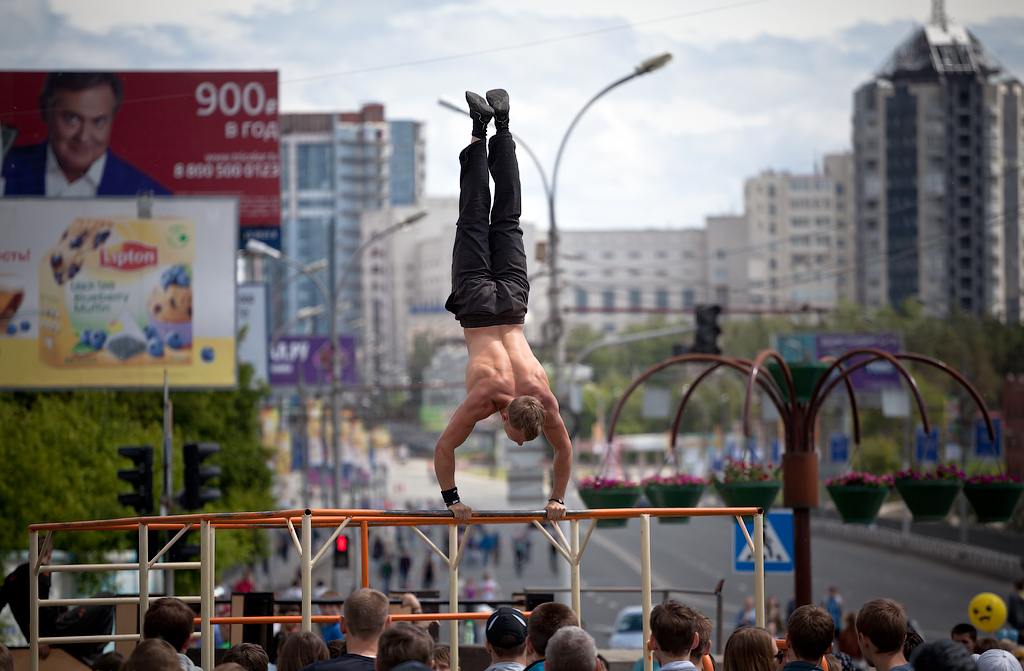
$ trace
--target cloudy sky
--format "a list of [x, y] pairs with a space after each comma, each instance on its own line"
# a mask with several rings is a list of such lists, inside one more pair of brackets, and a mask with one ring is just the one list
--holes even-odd
[[[569, 140], [559, 175], [558, 222], [565, 228], [586, 229], [691, 227], [701, 225], [706, 215], [742, 211], [742, 181], [766, 168], [808, 173], [822, 154], [850, 148], [851, 91], [883, 64], [897, 44], [931, 14], [930, 0], [376, 0], [0, 0], [0, 67], [8, 69], [278, 69], [282, 111], [352, 111], [367, 102], [383, 102], [388, 118], [421, 120], [427, 124], [427, 190], [430, 195], [456, 195], [458, 188], [457, 154], [469, 136], [469, 120], [437, 105], [440, 96], [461, 102], [465, 91], [504, 87], [511, 95], [513, 131], [529, 144], [550, 174], [558, 145], [576, 112], [596, 93], [648, 57], [668, 51], [675, 57], [667, 67], [618, 87], [588, 111]], [[1010, 73], [1024, 77], [1024, 3], [1019, 0], [946, 0], [946, 14], [968, 25]], [[523, 155], [524, 219], [546, 226], [543, 192], [537, 172]]]

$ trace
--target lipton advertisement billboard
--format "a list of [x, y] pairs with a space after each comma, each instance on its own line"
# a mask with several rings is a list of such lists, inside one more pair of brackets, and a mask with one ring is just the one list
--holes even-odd
[[140, 218], [136, 199], [66, 199], [0, 198], [0, 389], [116, 388], [162, 387], [166, 370], [170, 385], [177, 388], [218, 388], [236, 384], [235, 349], [235, 254], [238, 213], [235, 199], [191, 198], [155, 198], [151, 217]]
[[76, 71], [50, 72], [0, 71], [0, 117], [7, 151], [3, 157], [0, 196], [71, 197], [135, 196], [141, 191], [152, 191], [155, 195], [228, 196], [239, 198], [240, 222], [239, 248], [251, 236], [280, 249], [280, 174], [277, 75], [275, 71], [227, 72], [122, 72]]

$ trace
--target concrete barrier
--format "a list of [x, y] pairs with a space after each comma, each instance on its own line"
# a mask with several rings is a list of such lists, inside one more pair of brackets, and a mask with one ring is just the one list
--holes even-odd
[[882, 527], [847, 524], [832, 520], [812, 517], [811, 521], [812, 533], [825, 537], [878, 547], [933, 560], [1010, 582], [1024, 577], [1024, 559], [1019, 555], [1005, 553], [946, 540], [913, 534], [905, 534], [900, 531]]

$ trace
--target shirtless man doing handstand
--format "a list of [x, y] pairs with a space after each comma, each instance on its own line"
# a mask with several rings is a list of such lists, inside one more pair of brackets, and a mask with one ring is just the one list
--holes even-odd
[[[460, 209], [453, 255], [452, 292], [445, 306], [463, 326], [469, 353], [466, 375], [467, 398], [457, 409], [435, 447], [434, 468], [446, 504], [457, 520], [469, 520], [472, 509], [460, 501], [455, 484], [455, 449], [467, 439], [476, 423], [499, 411], [508, 437], [520, 445], [535, 438], [543, 431], [554, 450], [552, 493], [545, 508], [548, 520], [559, 520], [565, 513], [564, 497], [571, 470], [572, 448], [545, 371], [522, 334], [529, 292], [523, 234], [518, 221], [521, 213], [521, 189], [514, 141], [508, 129], [509, 102], [507, 93], [501, 89], [488, 91], [486, 99], [472, 92], [465, 93], [473, 122], [472, 142], [461, 152]], [[486, 128], [493, 117], [497, 131], [486, 148]], [[492, 208], [487, 171], [494, 179], [494, 202]]]

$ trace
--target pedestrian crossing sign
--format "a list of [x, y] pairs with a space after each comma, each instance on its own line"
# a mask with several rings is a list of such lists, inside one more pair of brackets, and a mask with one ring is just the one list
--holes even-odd
[[[792, 510], [772, 510], [765, 515], [764, 530], [764, 569], [766, 573], [792, 574], [794, 549], [793, 516]], [[733, 523], [733, 573], [754, 573], [753, 554], [737, 521]], [[743, 523], [752, 539], [754, 523], [752, 519]]]

